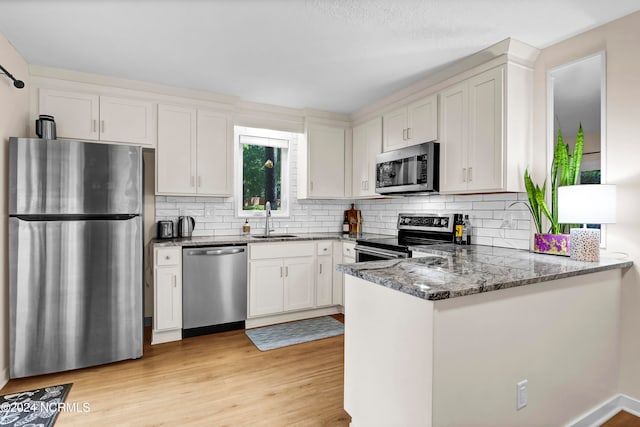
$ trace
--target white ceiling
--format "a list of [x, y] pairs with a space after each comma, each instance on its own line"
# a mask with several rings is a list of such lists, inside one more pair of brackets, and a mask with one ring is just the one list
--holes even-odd
[[352, 112], [421, 78], [446, 64], [510, 37], [541, 48], [640, 9], [639, 0], [243, 0], [210, 1], [194, 0], [1, 0], [0, 5], [0, 30], [29, 63], [158, 83], [236, 96], [246, 100], [298, 108], [310, 108], [339, 112]]

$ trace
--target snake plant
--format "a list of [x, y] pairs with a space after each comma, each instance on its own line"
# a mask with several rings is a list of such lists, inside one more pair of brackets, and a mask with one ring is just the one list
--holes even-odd
[[565, 225], [558, 222], [558, 187], [578, 184], [584, 144], [584, 132], [580, 123], [573, 152], [570, 152], [569, 145], [564, 143], [560, 129], [559, 128], [551, 169], [551, 210], [546, 202], [546, 189], [547, 183], [546, 178], [542, 187], [534, 184], [527, 169], [524, 174], [524, 181], [528, 199], [528, 206], [538, 233], [543, 233], [543, 216], [548, 219], [550, 226], [548, 232], [552, 234], [561, 234], [565, 229]]

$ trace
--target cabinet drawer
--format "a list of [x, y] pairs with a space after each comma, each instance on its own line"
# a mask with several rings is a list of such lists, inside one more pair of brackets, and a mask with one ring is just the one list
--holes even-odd
[[343, 245], [343, 255], [346, 257], [355, 257], [355, 245], [354, 243], [350, 243], [344, 242]]
[[181, 260], [181, 248], [156, 248], [156, 257], [155, 262], [156, 266], [160, 266], [179, 265]]
[[332, 243], [331, 241], [328, 241], [324, 242], [318, 242], [317, 245], [317, 255], [331, 255], [332, 253]]
[[275, 243], [253, 244], [249, 245], [250, 260], [265, 259], [286, 258], [310, 256], [314, 256], [316, 249], [316, 244], [313, 242], [293, 242], [289, 243]]

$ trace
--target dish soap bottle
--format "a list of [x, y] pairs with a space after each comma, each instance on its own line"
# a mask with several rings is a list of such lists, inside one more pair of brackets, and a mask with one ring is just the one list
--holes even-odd
[[245, 219], [245, 223], [244, 223], [242, 228], [243, 234], [247, 235], [250, 234], [250, 224], [248, 223], [248, 219]]

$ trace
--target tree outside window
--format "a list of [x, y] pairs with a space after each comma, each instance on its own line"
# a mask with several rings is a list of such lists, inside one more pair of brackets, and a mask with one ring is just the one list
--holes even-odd
[[280, 210], [281, 206], [281, 187], [282, 149], [273, 147], [248, 144], [242, 144], [243, 160], [243, 203], [242, 201], [243, 210], [264, 210], [265, 203], [269, 200], [272, 210]]
[[236, 204], [238, 217], [264, 216], [265, 202], [270, 202], [272, 212], [274, 216], [288, 216], [288, 158], [290, 139], [295, 136], [288, 133], [263, 129], [235, 127], [238, 161], [237, 162]]

